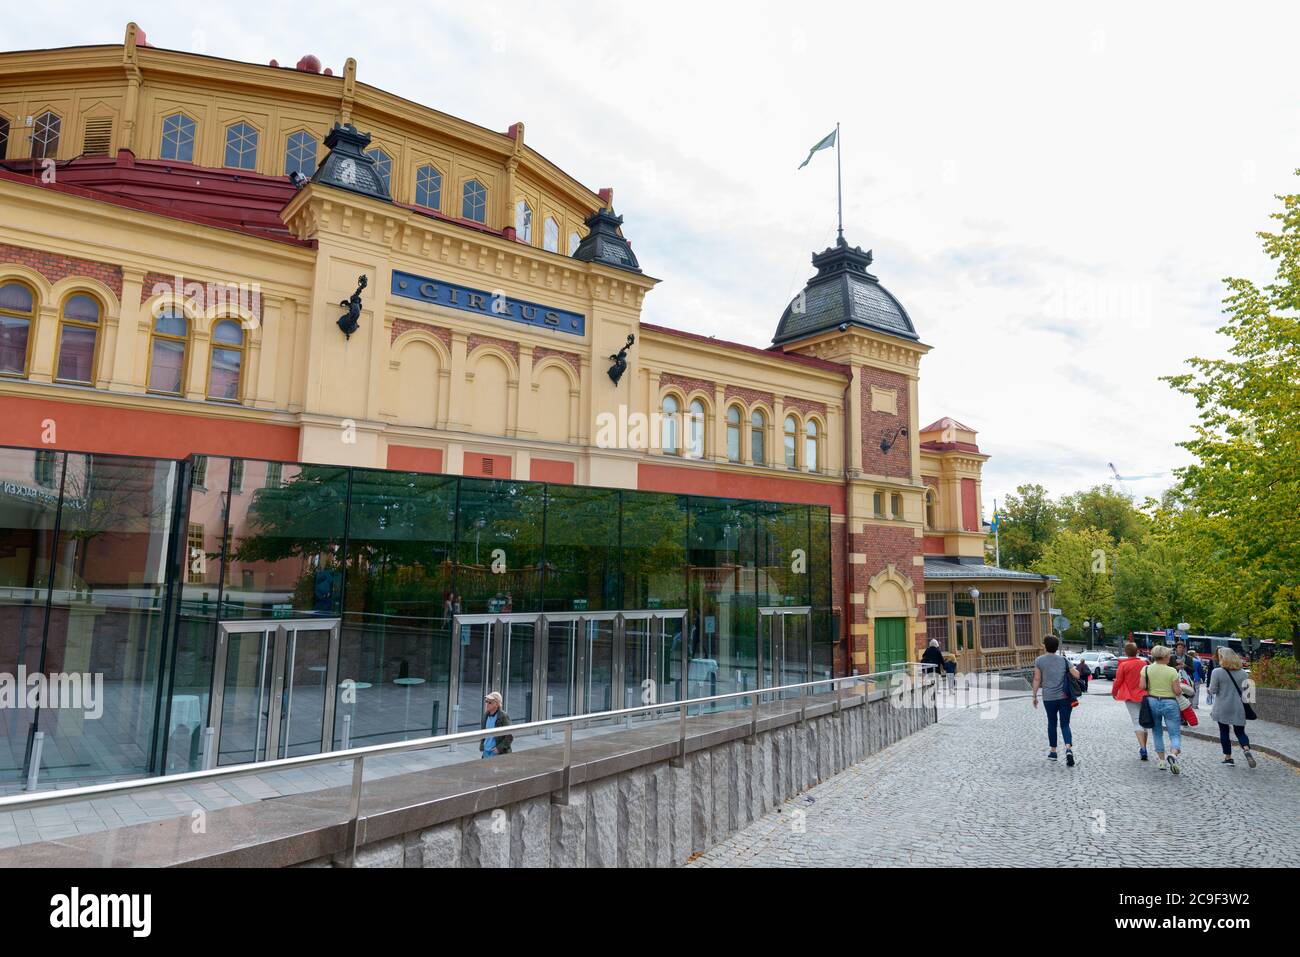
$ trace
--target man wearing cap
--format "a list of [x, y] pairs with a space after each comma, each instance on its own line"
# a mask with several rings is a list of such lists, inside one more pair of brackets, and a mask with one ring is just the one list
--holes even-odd
[[[485, 698], [485, 711], [481, 725], [482, 729], [508, 726], [510, 722], [508, 715], [501, 709], [502, 697], [499, 692], [492, 691]], [[511, 753], [512, 736], [504, 735], [499, 738], [491, 737], [479, 741], [482, 758]]]

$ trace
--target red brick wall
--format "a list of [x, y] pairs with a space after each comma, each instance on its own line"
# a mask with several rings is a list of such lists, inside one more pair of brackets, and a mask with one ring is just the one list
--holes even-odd
[[[262, 304], [260, 292], [248, 287], [242, 290], [236, 284], [227, 290], [219, 287], [217, 281], [202, 280], [194, 276], [148, 272], [143, 279], [140, 299], [142, 303], [165, 291], [175, 296], [187, 299], [202, 311], [225, 304], [239, 305], [245, 308], [260, 322], [262, 315]], [[247, 300], [240, 301], [246, 294]]]
[[[861, 371], [862, 387], [862, 420], [863, 470], [868, 473], [908, 479], [912, 473], [910, 440], [900, 435], [888, 453], [883, 453], [880, 448], [883, 433], [891, 437], [900, 426], [906, 426], [910, 420], [908, 380], [903, 374], [863, 367]], [[897, 414], [872, 411], [871, 386], [894, 390], [897, 395]]]
[[389, 445], [387, 451], [387, 468], [395, 470], [429, 473], [441, 473], [443, 469], [443, 450], [395, 445]]
[[538, 346], [534, 348], [534, 366], [546, 357], [556, 356], [561, 358], [568, 363], [576, 375], [581, 376], [581, 360], [577, 354], [551, 348]]
[[689, 397], [692, 392], [701, 391], [712, 401], [715, 386], [712, 381], [695, 378], [669, 373], [663, 373], [660, 378], [660, 388], [676, 387]]
[[498, 455], [488, 455], [479, 453], [467, 452], [464, 455], [464, 464], [462, 474], [466, 476], [508, 479], [512, 477], [512, 460], [510, 456]]
[[[911, 527], [895, 527], [868, 525], [863, 533], [853, 535], [850, 543], [852, 552], [866, 555], [866, 564], [851, 564], [852, 577], [850, 591], [864, 595], [870, 601], [869, 586], [872, 579], [890, 564], [894, 564], [898, 573], [911, 580], [915, 595], [924, 592], [924, 567], [913, 563], [913, 557], [919, 553], [919, 542]], [[867, 604], [852, 605], [852, 623], [865, 624], [867, 620]], [[865, 651], [872, 636], [860, 636], [854, 650]], [[919, 625], [924, 619], [923, 608], [917, 608], [916, 620]]]
[[491, 344], [501, 348], [517, 361], [519, 357], [519, 349], [518, 342], [489, 336], [475, 334], [468, 336], [467, 353], [472, 353], [478, 346]]
[[731, 385], [727, 385], [724, 396], [728, 400], [738, 397], [748, 404], [753, 404], [759, 402], [765, 403], [770, 409], [774, 403], [773, 393]]
[[[13, 397], [6, 397], [0, 405], [0, 444], [165, 458], [185, 458], [193, 452], [278, 461], [298, 461], [299, 433], [297, 428], [258, 422], [239, 421], [225, 418]], [[53, 420], [56, 442], [43, 442], [44, 420]]]
[[927, 555], [943, 555], [945, 552], [945, 539], [941, 536], [927, 536], [922, 539], [922, 550]]
[[533, 457], [530, 462], [530, 481], [545, 482], [574, 485], [575, 467], [573, 462], [542, 459]]
[[122, 271], [119, 266], [0, 243], [0, 264], [7, 263], [21, 264], [39, 273], [52, 284], [70, 276], [84, 276], [98, 280], [110, 288], [120, 301], [122, 292]]
[[974, 479], [964, 477], [961, 481], [962, 515], [962, 526], [965, 531], [979, 531], [980, 525], [980, 517], [978, 511], [976, 483]]
[[390, 344], [406, 332], [413, 330], [422, 330], [436, 337], [450, 350], [451, 346], [451, 334], [449, 329], [403, 319], [398, 319], [394, 321], [390, 337]]

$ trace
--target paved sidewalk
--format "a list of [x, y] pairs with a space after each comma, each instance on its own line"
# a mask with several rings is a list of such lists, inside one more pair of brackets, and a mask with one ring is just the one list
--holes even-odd
[[[984, 718], [981, 709], [941, 710], [941, 720], [790, 801], [698, 858], [691, 866], [1115, 866], [1166, 867], [1175, 859], [1183, 866], [1300, 866], [1300, 771], [1261, 753], [1258, 768], [1222, 766], [1217, 742], [1184, 738], [1182, 775], [1159, 771], [1155, 761], [1140, 762], [1127, 710], [1109, 696], [1109, 682], [1095, 682], [1071, 721], [1080, 761], [1073, 769], [1047, 759], [1045, 714], [1024, 698], [999, 701], [996, 716]], [[1151, 827], [1179, 807], [1200, 815], [1231, 814], [1233, 839], [1227, 842], [1188, 842], [1178, 828]]]
[[[1253, 749], [1274, 756], [1295, 767], [1300, 768], [1300, 728], [1275, 722], [1258, 720], [1247, 722], [1246, 731]], [[1201, 739], [1219, 742], [1218, 724], [1211, 717], [1211, 708], [1203, 703], [1198, 704], [1197, 712], [1200, 723], [1197, 728], [1183, 731]], [[1231, 738], [1235, 758], [1241, 757], [1233, 734]]]

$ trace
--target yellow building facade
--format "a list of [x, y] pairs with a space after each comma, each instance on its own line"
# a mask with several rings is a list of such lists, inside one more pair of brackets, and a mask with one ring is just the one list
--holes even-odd
[[[584, 187], [527, 144], [523, 122], [495, 132], [361, 83], [350, 58], [335, 75], [307, 56], [295, 68], [244, 63], [153, 47], [133, 23], [121, 44], [0, 54], [0, 314], [6, 336], [0, 358], [0, 444], [178, 458], [204, 454], [807, 504], [830, 509], [837, 669], [882, 670], [920, 656], [931, 619], [944, 618], [938, 639], [967, 666], [1025, 657], [1041, 640], [1050, 584], [1039, 576], [1002, 575], [984, 565], [980, 453], [974, 431], [948, 418], [924, 427], [919, 417], [922, 343], [900, 303], [868, 271], [873, 256], [842, 242], [813, 257], [818, 272], [781, 319], [773, 346], [761, 349], [641, 322], [642, 306], [658, 281], [642, 271], [614, 211], [613, 190]], [[976, 584], [987, 599], [972, 609], [964, 597]]]

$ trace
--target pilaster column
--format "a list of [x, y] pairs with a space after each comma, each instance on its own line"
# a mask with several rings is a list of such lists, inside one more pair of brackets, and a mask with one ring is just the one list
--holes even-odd
[[28, 381], [42, 383], [50, 383], [54, 373], [54, 361], [58, 329], [59, 307], [57, 302], [42, 302], [37, 309], [29, 335], [32, 339], [28, 364]]
[[548, 410], [539, 410], [534, 391], [533, 375], [534, 347], [521, 344], [519, 351], [519, 364], [516, 435], [525, 438], [536, 438], [539, 416], [548, 414]]
[[846, 453], [846, 470], [851, 478], [862, 474], [863, 453], [862, 438], [862, 425], [864, 413], [862, 398], [862, 383], [861, 368], [855, 364], [852, 368], [852, 376], [849, 391], [849, 406], [847, 413], [849, 424], [849, 441]]
[[468, 335], [462, 332], [452, 331], [450, 393], [448, 407], [447, 430], [452, 431], [468, 431], [468, 390], [466, 382], [467, 362], [467, 347]]
[[140, 339], [142, 334], [147, 341], [149, 317], [142, 312], [142, 289], [144, 277], [143, 271], [124, 268], [118, 321], [113, 350], [109, 388], [113, 391], [133, 393], [143, 392], [145, 387], [146, 368], [137, 368], [135, 358], [141, 352]]
[[[782, 468], [786, 468], [784, 442], [785, 433], [784, 424], [784, 395], [774, 395], [773, 414], [774, 414], [773, 431], [774, 439], [772, 453], [770, 457], [772, 465]], [[799, 459], [799, 440], [796, 434], [795, 461], [797, 467]]]
[[728, 462], [727, 446], [725, 386], [716, 383], [714, 387], [713, 410], [713, 440], [712, 445], [713, 459], [718, 462]]

